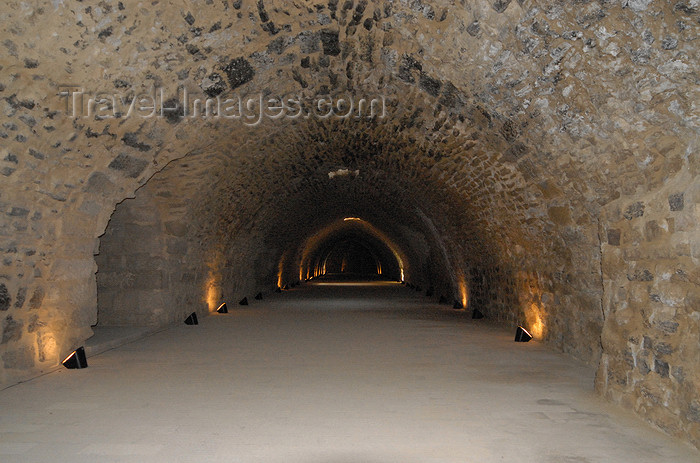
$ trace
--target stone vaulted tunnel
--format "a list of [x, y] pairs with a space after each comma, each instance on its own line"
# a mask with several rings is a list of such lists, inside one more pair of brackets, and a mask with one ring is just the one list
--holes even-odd
[[698, 1], [613, 0], [609, 1], [296, 1], [250, 0], [54, 2], [6, 2], [1, 6], [0, 105], [1, 240], [0, 307], [2, 384], [8, 385], [49, 370], [92, 335], [92, 326], [159, 326], [180, 322], [193, 310], [202, 316], [229, 301], [291, 285], [326, 272], [374, 273], [409, 283], [438, 298], [483, 312], [489, 321], [511, 327], [522, 324], [540, 341], [598, 368], [594, 388], [606, 399], [630, 409], [668, 433], [700, 446], [700, 196], [698, 36], [700, 17]]

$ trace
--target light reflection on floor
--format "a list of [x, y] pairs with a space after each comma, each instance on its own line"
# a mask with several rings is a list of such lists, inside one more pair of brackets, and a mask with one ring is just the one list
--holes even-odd
[[349, 281], [345, 282], [331, 281], [326, 282], [324, 281], [310, 281], [306, 283], [311, 286], [350, 286], [348, 287], [356, 286], [354, 287], [371, 286], [377, 287], [386, 286], [399, 286], [402, 284], [400, 282], [390, 281]]
[[378, 287], [387, 286], [398, 286], [402, 284], [402, 282], [394, 280], [388, 280], [381, 275], [371, 274], [366, 275], [358, 274], [351, 274], [340, 273], [336, 274], [329, 274], [317, 277], [304, 283], [307, 285], [316, 286], [355, 286], [353, 287], [372, 286]]

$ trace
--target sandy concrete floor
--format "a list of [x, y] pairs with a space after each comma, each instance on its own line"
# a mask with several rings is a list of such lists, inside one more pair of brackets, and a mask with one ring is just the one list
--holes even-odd
[[207, 317], [197, 326], [177, 326], [88, 359], [90, 366], [84, 370], [61, 370], [0, 392], [0, 460], [4, 462], [128, 462], [411, 463], [450, 462], [679, 463], [700, 461], [699, 452], [654, 430], [636, 418], [598, 399], [592, 391], [593, 371], [537, 343], [513, 343], [513, 333], [455, 314], [404, 288], [392, 285], [355, 287], [328, 285], [295, 289], [246, 307], [231, 304], [232, 314]]

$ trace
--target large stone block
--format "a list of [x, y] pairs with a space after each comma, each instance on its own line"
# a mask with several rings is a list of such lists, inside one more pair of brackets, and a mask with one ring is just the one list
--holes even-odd
[[86, 279], [91, 279], [96, 271], [96, 266], [93, 258], [84, 259], [60, 258], [54, 260], [51, 271], [54, 280], [59, 281], [81, 280]]
[[34, 346], [28, 346], [22, 347], [7, 351], [2, 354], [2, 357], [4, 368], [15, 370], [29, 370], [35, 367], [35, 353]]
[[0, 344], [5, 344], [9, 342], [18, 341], [21, 339], [23, 332], [23, 322], [18, 320], [14, 320], [12, 316], [8, 315], [3, 321], [2, 326], [2, 337], [0, 341]]
[[7, 311], [10, 307], [12, 300], [7, 287], [5, 283], [0, 283], [0, 311]]

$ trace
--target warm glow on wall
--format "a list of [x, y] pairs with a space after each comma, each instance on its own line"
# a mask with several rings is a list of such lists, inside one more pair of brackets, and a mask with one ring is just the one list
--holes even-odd
[[283, 277], [285, 266], [287, 260], [289, 255], [289, 251], [285, 251], [282, 255], [282, 256], [278, 264], [277, 285], [278, 288], [282, 288], [284, 285], [283, 281]]
[[520, 271], [517, 275], [518, 295], [521, 308], [525, 318], [523, 326], [530, 332], [534, 339], [543, 339], [547, 334], [547, 304], [551, 302], [551, 294], [543, 291], [541, 282], [537, 272], [529, 271]]
[[206, 301], [209, 311], [214, 311], [219, 305], [220, 298], [221, 296], [221, 292], [219, 287], [218, 282], [215, 278], [210, 278], [207, 284], [206, 297]]
[[545, 336], [546, 327], [544, 321], [544, 311], [542, 307], [534, 302], [530, 304], [529, 310], [526, 311], [526, 325], [528, 330], [535, 339], [541, 339]]
[[222, 285], [222, 274], [223, 262], [224, 260], [222, 254], [218, 252], [213, 252], [206, 261], [208, 269], [208, 277], [204, 285], [203, 292], [203, 302], [206, 303], [208, 311], [213, 312], [218, 308], [222, 301], [221, 300], [223, 296]]
[[539, 317], [537, 317], [536, 321], [531, 325], [530, 330], [534, 337], [537, 338], [541, 338], [543, 337], [544, 329], [544, 325]]
[[347, 221], [361, 221], [363, 220], [357, 217], [347, 217], [342, 220]]
[[398, 262], [400, 274], [400, 280], [401, 282], [405, 281], [404, 267], [404, 263], [396, 249], [394, 247], [390, 246], [389, 248], [396, 259], [397, 263]]
[[205, 301], [207, 305], [208, 310], [211, 312], [215, 311], [219, 306], [221, 302], [223, 296], [221, 288], [221, 278], [219, 274], [212, 271], [211, 270], [206, 283], [205, 290]]
[[458, 277], [458, 283], [459, 299], [462, 304], [462, 307], [466, 309], [468, 306], [468, 287], [464, 275], [464, 273], [460, 271]]
[[58, 344], [53, 334], [49, 333], [45, 333], [41, 338], [39, 343], [40, 347], [40, 360], [44, 359], [46, 361], [55, 361], [58, 356]]

